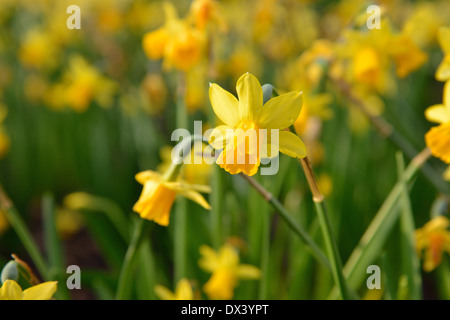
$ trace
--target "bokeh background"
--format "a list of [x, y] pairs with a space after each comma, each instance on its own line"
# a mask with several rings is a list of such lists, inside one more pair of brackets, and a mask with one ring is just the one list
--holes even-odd
[[[424, 119], [424, 109], [442, 101], [443, 84], [435, 79], [435, 71], [444, 56], [437, 39], [438, 28], [450, 24], [450, 3], [446, 1], [376, 1], [382, 8], [382, 32], [404, 36], [408, 52], [419, 52], [402, 73], [398, 55], [382, 56], [391, 49], [381, 41], [384, 35], [367, 36], [365, 11], [370, 1], [231, 0], [217, 1], [217, 11], [204, 35], [207, 43], [197, 66], [181, 71], [146, 56], [142, 42], [144, 35], [165, 25], [163, 1], [131, 0], [97, 1], [2, 0], [0, 14], [0, 182], [25, 220], [45, 257], [43, 213], [48, 202], [56, 209], [56, 224], [64, 253], [64, 264], [81, 266], [83, 290], [73, 290], [69, 295], [74, 299], [114, 298], [118, 276], [128, 244], [120, 232], [128, 233], [138, 215], [131, 210], [142, 189], [133, 176], [142, 170], [155, 170], [167, 160], [167, 146], [174, 146], [169, 137], [176, 126], [176, 106], [177, 80], [180, 72], [185, 75], [189, 129], [197, 119], [210, 126], [211, 107], [208, 96], [209, 82], [213, 81], [234, 94], [238, 76], [248, 72], [282, 91], [301, 90], [309, 113], [297, 122], [298, 133], [305, 141], [322, 190], [326, 197], [342, 260], [346, 261], [397, 179], [396, 154], [399, 148], [377, 132], [332, 81], [315, 80], [323, 63], [340, 62], [336, 71], [371, 108], [374, 114], [383, 116], [419, 151], [425, 147], [424, 135], [433, 124]], [[240, 247], [241, 260], [264, 269], [263, 281], [241, 281], [234, 298], [305, 299], [324, 299], [334, 284], [330, 273], [321, 267], [266, 203], [241, 178], [222, 171], [222, 240]], [[148, 253], [140, 258], [132, 298], [158, 298], [152, 288], [159, 283], [173, 289], [176, 284], [173, 275], [174, 226], [164, 227], [153, 224], [145, 247]], [[302, 171], [294, 159], [280, 156], [280, 172], [274, 177], [257, 178], [321, 243], [310, 194]], [[188, 276], [200, 287], [210, 276], [198, 267], [200, 244], [211, 244], [212, 232], [209, 212], [189, 201], [187, 222]], [[416, 227], [422, 227], [428, 220], [440, 192], [422, 173], [411, 187], [411, 201]], [[401, 292], [401, 271], [398, 267], [400, 226], [396, 223], [375, 263], [391, 271], [393, 292]], [[34, 265], [17, 236], [0, 211], [0, 267], [15, 253], [32, 266]], [[449, 299], [449, 272], [447, 260], [440, 268], [430, 273], [422, 272], [424, 299]], [[357, 53], [362, 43], [379, 51], [377, 82], [357, 78]], [[66, 28], [67, 8], [72, 3], [81, 8], [81, 30]], [[180, 17], [191, 20], [191, 1], [172, 1]], [[212, 167], [193, 170], [190, 180], [207, 184]], [[435, 158], [431, 163], [441, 175], [445, 166]], [[368, 291], [363, 284], [357, 291], [363, 298]], [[114, 219], [123, 222], [123, 230], [118, 230]], [[389, 297], [385, 289], [374, 298]], [[361, 58], [369, 64], [370, 55]], [[447, 211], [445, 202], [439, 208]]]

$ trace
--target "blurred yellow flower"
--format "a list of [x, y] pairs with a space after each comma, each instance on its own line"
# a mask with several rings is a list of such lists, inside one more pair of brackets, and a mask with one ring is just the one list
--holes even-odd
[[82, 228], [84, 224], [82, 216], [76, 211], [65, 208], [59, 208], [56, 212], [56, 226], [58, 233], [62, 239], [67, 239], [76, 234]]
[[187, 21], [178, 18], [175, 8], [170, 3], [164, 2], [164, 8], [166, 21], [164, 26], [154, 31], [145, 34], [142, 41], [142, 46], [147, 57], [154, 60], [164, 58], [164, 67], [168, 69], [175, 68], [184, 71], [186, 71], [198, 64], [202, 57], [204, 42], [203, 34], [198, 30], [189, 25]]
[[107, 107], [111, 106], [112, 100], [112, 96], [117, 87], [117, 85], [111, 80], [101, 75], [98, 69], [88, 64], [84, 58], [80, 56], [74, 56], [70, 58], [69, 69], [65, 75], [66, 104], [67, 104], [76, 111], [83, 112], [89, 107], [90, 103], [94, 100], [102, 107]]
[[448, 229], [450, 225], [449, 219], [443, 216], [439, 216], [427, 222], [422, 228], [416, 230], [415, 234], [416, 240], [416, 247], [419, 254], [422, 255], [422, 251], [424, 251], [424, 258], [423, 269], [428, 272], [433, 270], [442, 262], [442, 253], [445, 251], [450, 254], [450, 232]]
[[50, 300], [56, 291], [57, 289], [57, 281], [51, 281], [40, 284], [29, 288], [23, 291], [19, 285], [15, 281], [11, 280], [6, 280], [0, 289], [0, 300]]
[[18, 55], [20, 60], [24, 66], [33, 68], [52, 67], [56, 65], [59, 51], [57, 45], [53, 40], [50, 33], [40, 29], [32, 29], [28, 31], [19, 49]]
[[450, 163], [450, 80], [444, 86], [444, 91], [443, 104], [434, 105], [426, 109], [425, 114], [427, 120], [441, 124], [437, 127], [433, 127], [426, 133], [425, 138], [426, 143], [434, 156], [439, 158], [446, 163]]
[[425, 135], [425, 140], [428, 147], [430, 148], [432, 155], [436, 157], [449, 164], [450, 164], [450, 122], [446, 122], [436, 127], [432, 127]]
[[200, 30], [204, 30], [208, 28], [208, 26], [217, 26], [220, 31], [225, 31], [227, 27], [225, 22], [223, 18], [220, 13], [218, 2], [214, 0], [195, 0], [191, 3], [190, 10], [190, 17], [195, 23], [196, 28]]
[[412, 40], [408, 35], [404, 34], [393, 36], [393, 37], [389, 46], [389, 50], [393, 60], [396, 66], [396, 73], [399, 78], [403, 78], [420, 67], [426, 62], [428, 58], [427, 54], [422, 51]]
[[168, 288], [160, 285], [155, 285], [155, 292], [158, 297], [162, 300], [194, 300], [194, 292], [191, 284], [189, 280], [182, 278], [178, 283], [176, 287], [175, 292], [171, 292]]
[[444, 173], [444, 179], [448, 181], [450, 181], [450, 166], [449, 166]]
[[201, 257], [199, 261], [199, 264], [202, 269], [208, 272], [212, 273], [212, 275], [208, 281], [203, 287], [209, 298], [212, 299], [228, 300], [233, 298], [234, 290], [240, 279], [258, 279], [261, 274], [260, 270], [252, 265], [240, 264], [238, 253], [231, 245], [226, 244], [217, 252], [208, 246], [204, 245], [200, 247], [200, 251]]
[[[279, 151], [292, 157], [301, 158], [306, 157], [306, 149], [304, 144], [298, 136], [291, 132], [284, 130], [294, 123], [300, 112], [302, 105], [301, 92], [290, 92], [271, 99], [263, 105], [263, 93], [260, 83], [253, 75], [246, 73], [239, 78], [236, 87], [239, 100], [233, 95], [216, 84], [210, 84], [209, 95], [213, 109], [217, 117], [225, 124], [215, 128], [211, 135], [212, 145], [215, 149], [222, 150], [216, 162], [222, 168], [233, 175], [242, 172], [250, 176], [255, 174], [259, 168], [261, 157], [274, 157], [272, 146], [278, 147]], [[270, 135], [270, 129], [279, 130], [279, 141], [272, 141]], [[267, 135], [267, 142], [260, 138], [261, 129], [266, 129]], [[270, 149], [270, 152], [261, 152]]]
[[443, 25], [443, 20], [440, 14], [441, 8], [441, 4], [430, 2], [418, 2], [413, 8], [413, 12], [408, 16], [403, 27], [403, 32], [411, 37], [416, 43], [422, 47], [426, 47], [434, 44], [436, 39], [438, 30], [441, 25]]
[[441, 27], [438, 34], [439, 43], [444, 53], [444, 57], [436, 72], [436, 79], [440, 81], [445, 81], [450, 80], [450, 27]]
[[77, 112], [85, 112], [93, 101], [97, 102], [102, 107], [111, 107], [113, 96], [117, 88], [117, 84], [113, 81], [102, 75], [98, 69], [92, 66], [80, 55], [73, 55], [69, 61], [69, 67], [63, 77], [62, 82], [56, 84], [48, 90], [46, 100], [53, 108], [60, 109], [65, 106], [68, 106]]
[[156, 114], [161, 112], [165, 106], [167, 95], [167, 88], [163, 78], [160, 73], [148, 73], [145, 77], [141, 84], [141, 88], [144, 94], [148, 99], [150, 103], [150, 107], [148, 111], [152, 114]]
[[170, 169], [163, 175], [151, 170], [138, 173], [136, 176], [137, 181], [144, 186], [141, 196], [133, 208], [134, 211], [140, 214], [141, 218], [153, 221], [163, 226], [169, 225], [170, 212], [177, 194], [179, 194], [197, 203], [206, 209], [211, 209], [208, 203], [198, 191], [207, 193], [210, 192], [209, 186], [199, 185], [191, 185], [181, 181], [175, 182], [178, 175], [177, 170], [172, 170]]

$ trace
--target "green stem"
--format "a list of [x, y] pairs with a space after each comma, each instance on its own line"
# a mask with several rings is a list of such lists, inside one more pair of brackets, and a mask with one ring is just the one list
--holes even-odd
[[313, 200], [319, 221], [322, 231], [322, 233], [329, 259], [331, 263], [331, 270], [335, 283], [338, 287], [343, 300], [348, 300], [350, 297], [345, 279], [343, 275], [342, 264], [339, 254], [338, 248], [333, 234], [329, 217], [327, 211], [326, 205], [324, 201], [324, 197], [320, 192], [310, 163], [307, 157], [300, 160], [302, 166], [313, 196]]
[[[186, 276], [187, 260], [187, 219], [186, 215], [187, 203], [183, 197], [178, 197], [176, 201], [175, 211], [174, 236], [174, 277], [176, 282]], [[188, 118], [187, 109], [185, 105], [186, 86], [184, 74], [180, 73], [177, 90], [176, 119], [176, 128], [183, 128], [187, 129], [188, 125]]]
[[[60, 240], [57, 233], [55, 217], [54, 199], [52, 194], [48, 193], [43, 195], [42, 210], [44, 226], [44, 241], [47, 252], [49, 264], [49, 277], [53, 279], [57, 279], [60, 283], [64, 283], [64, 278], [63, 274], [64, 266], [64, 262], [62, 254], [62, 250]], [[56, 297], [68, 300], [70, 297], [69, 291], [65, 285], [60, 285], [58, 289]]]
[[[404, 181], [410, 182], [421, 167], [430, 156], [429, 150], [427, 148], [413, 159], [389, 194], [381, 207], [368, 227], [350, 256], [343, 269], [349, 286], [354, 289], [358, 288], [366, 275], [366, 269], [376, 258], [380, 252], [399, 215], [397, 204], [402, 194], [403, 186]], [[330, 294], [331, 299], [336, 298], [338, 292], [335, 287]]]
[[212, 244], [216, 250], [221, 246], [223, 242], [222, 227], [222, 222], [223, 190], [222, 186], [223, 182], [221, 168], [217, 165], [213, 167], [212, 181], [211, 202], [211, 210], [210, 215], [212, 230]]
[[116, 294], [116, 300], [123, 300], [128, 298], [130, 286], [132, 282], [133, 266], [138, 249], [141, 242], [145, 235], [145, 231], [149, 225], [148, 221], [139, 218], [134, 227], [134, 230], [131, 241], [127, 250], [122, 266], [119, 277], [118, 286]]
[[317, 259], [321, 263], [327, 268], [331, 271], [331, 265], [327, 258], [319, 247], [303, 228], [295, 221], [290, 213], [286, 211], [282, 204], [270, 193], [262, 186], [252, 178], [246, 175], [241, 173], [240, 175], [254, 188], [262, 195], [263, 199], [271, 205], [285, 222], [294, 233], [304, 242], [311, 251], [311, 252]]
[[4, 191], [3, 187], [0, 184], [0, 210], [4, 212], [9, 222], [16, 232], [19, 238], [33, 261], [36, 267], [45, 281], [50, 280], [46, 263], [41, 253], [36, 245], [34, 240], [31, 234], [21, 216], [17, 211], [9, 198]]
[[[339, 89], [355, 107], [368, 117], [369, 120], [372, 125], [381, 136], [388, 139], [398, 147], [407, 156], [411, 159], [418, 153], [415, 147], [405, 138], [389, 123], [380, 115], [374, 115], [363, 101], [353, 94], [351, 87], [347, 82], [342, 79], [337, 80], [333, 79], [334, 82]], [[439, 190], [443, 193], [449, 195], [450, 193], [450, 188], [448, 183], [445, 183], [436, 169], [429, 164], [426, 163], [422, 165], [421, 169], [427, 179]]]
[[407, 278], [408, 298], [414, 300], [422, 300], [422, 283], [420, 262], [415, 249], [415, 236], [414, 238], [415, 227], [414, 218], [409, 193], [408, 182], [402, 179], [402, 176], [404, 172], [404, 161], [401, 153], [397, 152], [397, 163], [399, 178], [399, 182], [402, 182], [401, 208], [400, 219], [400, 227], [402, 236], [401, 241], [401, 247], [402, 265], [403, 271]]

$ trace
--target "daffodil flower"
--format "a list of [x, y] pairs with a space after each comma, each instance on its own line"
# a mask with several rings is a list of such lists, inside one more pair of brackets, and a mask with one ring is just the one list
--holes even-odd
[[178, 18], [175, 8], [169, 3], [164, 3], [164, 8], [166, 21], [164, 26], [154, 31], [148, 33], [144, 35], [142, 43], [144, 51], [148, 58], [155, 60], [164, 58], [164, 66], [169, 69], [173, 67], [180, 70], [185, 71], [189, 70], [199, 62], [202, 56], [204, 38], [201, 32], [192, 26], [186, 21]]
[[136, 180], [144, 186], [141, 196], [133, 208], [135, 212], [139, 213], [142, 218], [153, 221], [163, 226], [169, 225], [170, 212], [177, 194], [179, 194], [197, 203], [206, 209], [211, 209], [208, 203], [198, 191], [203, 192], [210, 192], [209, 186], [199, 185], [191, 185], [181, 181], [177, 181], [170, 175], [162, 175], [157, 172], [148, 170], [148, 171], [141, 172], [136, 175]]
[[188, 279], [182, 278], [178, 283], [176, 287], [175, 292], [170, 291], [169, 289], [163, 286], [159, 285], [155, 285], [155, 292], [158, 297], [163, 300], [194, 300], [194, 292], [191, 284]]
[[56, 291], [57, 289], [57, 282], [53, 281], [46, 282], [29, 288], [23, 291], [22, 290], [18, 283], [12, 280], [6, 280], [0, 289], [0, 300], [50, 300]]
[[425, 138], [427, 146], [430, 148], [432, 154], [447, 163], [450, 163], [450, 80], [444, 85], [444, 91], [443, 104], [435, 105], [430, 107], [425, 111], [425, 115], [428, 120], [433, 122], [440, 123], [440, 125], [432, 128], [426, 133]]
[[[209, 94], [212, 106], [216, 116], [225, 124], [215, 128], [212, 133], [210, 141], [213, 148], [223, 150], [216, 161], [223, 169], [232, 174], [236, 174], [242, 172], [250, 176], [257, 172], [262, 157], [270, 158], [274, 156], [273, 152], [274, 148], [292, 157], [301, 158], [306, 157], [306, 149], [304, 144], [298, 136], [291, 132], [284, 130], [293, 124], [298, 117], [302, 106], [301, 92], [290, 92], [271, 99], [263, 105], [263, 92], [259, 81], [251, 73], [246, 73], [239, 78], [236, 88], [239, 100], [233, 95], [216, 84], [211, 84]], [[261, 129], [266, 133], [277, 129], [279, 137], [278, 141], [271, 138], [271, 134], [267, 135], [267, 139], [261, 139]]]
[[421, 254], [424, 250], [424, 258], [423, 269], [428, 272], [433, 270], [442, 262], [442, 253], [445, 251], [450, 254], [450, 232], [448, 229], [450, 225], [449, 219], [443, 216], [438, 216], [425, 224], [425, 226], [417, 230], [415, 234], [416, 240], [416, 247], [419, 254]]
[[239, 279], [258, 279], [261, 273], [259, 269], [251, 265], [244, 264], [240, 264], [238, 254], [234, 248], [230, 245], [226, 244], [217, 252], [205, 245], [201, 246], [200, 249], [201, 258], [199, 262], [200, 267], [206, 271], [212, 273], [212, 276], [204, 286], [204, 290], [207, 294], [209, 298], [214, 299], [228, 300], [232, 298], [234, 294], [234, 290], [238, 283]]
[[445, 81], [450, 80], [450, 27], [443, 27], [439, 29], [438, 38], [439, 43], [441, 47], [444, 52], [444, 58], [437, 70], [435, 76], [437, 80], [441, 81]]

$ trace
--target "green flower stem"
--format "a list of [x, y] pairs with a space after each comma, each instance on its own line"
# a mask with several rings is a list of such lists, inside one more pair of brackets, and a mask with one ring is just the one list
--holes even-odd
[[312, 253], [322, 265], [331, 270], [331, 266], [330, 263], [325, 255], [319, 247], [303, 228], [294, 220], [292, 216], [275, 197], [256, 181], [252, 178], [242, 173], [240, 175], [256, 190], [260, 193], [264, 200], [270, 204], [287, 224], [298, 237], [305, 243]]
[[[366, 276], [366, 269], [378, 256], [399, 215], [397, 204], [403, 193], [403, 185], [405, 182], [410, 183], [417, 172], [429, 157], [430, 153], [429, 149], [425, 149], [414, 158], [405, 170], [400, 179], [393, 188], [385, 200], [383, 204], [368, 227], [350, 256], [343, 270], [348, 284], [351, 288], [356, 289], [360, 286], [363, 280]], [[330, 295], [329, 299], [335, 299], [338, 293], [337, 288], [334, 288]]]
[[401, 241], [401, 245], [402, 269], [407, 278], [407, 298], [414, 300], [422, 300], [422, 282], [420, 261], [415, 249], [416, 248], [414, 235], [415, 229], [415, 225], [409, 193], [408, 182], [402, 179], [402, 176], [404, 172], [404, 162], [402, 154], [398, 151], [397, 156], [397, 165], [399, 177], [398, 176], [399, 182], [402, 182], [401, 208], [400, 219], [400, 227], [402, 236]]
[[215, 165], [212, 169], [213, 170], [211, 180], [212, 178], [211, 203], [211, 210], [210, 215], [212, 231], [212, 243], [216, 251], [223, 243], [222, 225], [223, 187], [223, 179], [221, 170], [222, 170], [219, 166]]
[[[405, 138], [389, 123], [381, 116], [372, 114], [372, 113], [363, 101], [354, 95], [349, 84], [344, 79], [334, 80], [333, 81], [339, 89], [355, 107], [359, 109], [362, 113], [366, 115], [372, 125], [379, 133], [383, 137], [388, 139], [398, 147], [408, 158], [413, 159], [418, 152], [412, 144]], [[438, 190], [447, 195], [450, 195], [450, 188], [448, 183], [444, 182], [439, 173], [430, 164], [426, 163], [421, 168], [421, 169], [425, 176]]]
[[58, 286], [56, 297], [66, 300], [70, 299], [70, 294], [67, 287], [64, 284], [64, 261], [62, 253], [61, 243], [57, 233], [55, 216], [54, 199], [53, 195], [50, 192], [43, 195], [42, 207], [42, 211], [44, 226], [44, 241], [47, 253], [49, 265], [49, 269], [48, 273], [50, 278], [59, 281], [62, 285]]
[[345, 279], [343, 275], [341, 259], [340, 258], [338, 248], [334, 238], [324, 198], [319, 189], [311, 166], [308, 158], [306, 157], [300, 160], [313, 196], [313, 200], [319, 221], [322, 231], [323, 236], [329, 259], [331, 263], [332, 274], [335, 282], [339, 289], [341, 297], [344, 301], [350, 299], [350, 297]]
[[[181, 279], [186, 276], [187, 260], [187, 205], [186, 199], [182, 197], [178, 197], [176, 201], [174, 223], [174, 274], [175, 282], [177, 282]], [[186, 89], [185, 74], [181, 73], [179, 75], [177, 91], [176, 118], [176, 127], [188, 129], [188, 118], [187, 109], [185, 103]]]
[[129, 298], [130, 286], [132, 282], [133, 268], [134, 263], [137, 251], [144, 237], [149, 226], [149, 222], [143, 219], [139, 218], [135, 224], [133, 234], [123, 262], [119, 277], [118, 286], [116, 294], [116, 300], [124, 300]]
[[46, 263], [38, 248], [35, 243], [35, 241], [32, 236], [21, 216], [17, 211], [10, 199], [6, 194], [2, 186], [0, 184], [0, 209], [6, 216], [9, 222], [16, 232], [19, 238], [33, 261], [33, 262], [44, 280], [46, 281], [50, 280]]

